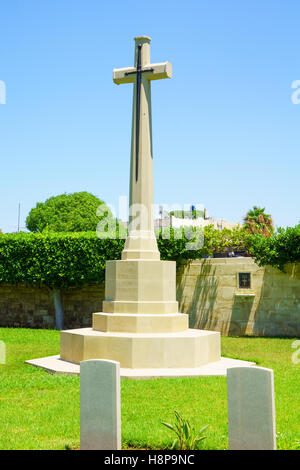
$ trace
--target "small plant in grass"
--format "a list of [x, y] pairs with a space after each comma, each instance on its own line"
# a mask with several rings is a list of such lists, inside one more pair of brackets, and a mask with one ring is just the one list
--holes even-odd
[[293, 450], [300, 450], [300, 440], [298, 439], [294, 440], [292, 436], [288, 435], [285, 433], [277, 433], [277, 449], [280, 450], [286, 449]]
[[209, 425], [205, 426], [197, 432], [190, 424], [189, 421], [179, 415], [178, 411], [174, 411], [175, 417], [175, 421], [174, 425], [164, 422], [162, 424], [173, 431], [177, 436], [174, 441], [172, 445], [172, 449], [183, 450], [194, 450], [198, 448], [200, 442], [204, 440], [207, 437], [202, 435], [204, 431]]

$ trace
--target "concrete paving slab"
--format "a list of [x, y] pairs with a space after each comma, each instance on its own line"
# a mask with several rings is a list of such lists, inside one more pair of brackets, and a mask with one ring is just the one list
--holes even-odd
[[[214, 376], [227, 376], [227, 369], [234, 367], [254, 367], [256, 363], [222, 357], [220, 361], [214, 362], [198, 368], [194, 368], [178, 369], [174, 368], [164, 369], [131, 369], [121, 368], [120, 371], [121, 378], [136, 379], [147, 379], [164, 377], [168, 378], [183, 377]], [[33, 366], [42, 368], [47, 372], [60, 375], [80, 375], [80, 365], [60, 359], [59, 355], [25, 361], [25, 363]]]

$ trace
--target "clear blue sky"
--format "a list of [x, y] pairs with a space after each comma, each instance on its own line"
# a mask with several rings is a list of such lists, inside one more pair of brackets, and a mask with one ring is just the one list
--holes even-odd
[[117, 204], [118, 196], [128, 194], [132, 93], [132, 85], [116, 86], [112, 80], [112, 69], [133, 65], [134, 36], [145, 34], [152, 37], [151, 58], [153, 62], [170, 61], [173, 66], [173, 79], [153, 82], [152, 87], [155, 192], [155, 203], [204, 204], [212, 216], [238, 222], [253, 205], [265, 206], [277, 226], [295, 225], [300, 219], [299, 175], [300, 171], [299, 142], [300, 106], [292, 103], [292, 82], [300, 79], [299, 38], [300, 1], [296, 0], [171, 0], [134, 1], [70, 0], [2, 0], [0, 8], [0, 79], [7, 84], [7, 103], [0, 106], [0, 143], [1, 169], [0, 228], [5, 231], [16, 230], [19, 201], [21, 205], [21, 227], [30, 209], [38, 202], [58, 194], [85, 190], [97, 195], [108, 203]]

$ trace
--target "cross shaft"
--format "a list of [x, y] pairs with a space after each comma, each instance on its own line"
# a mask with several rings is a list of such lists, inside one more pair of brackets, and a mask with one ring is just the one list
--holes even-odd
[[[150, 64], [150, 38], [144, 36], [135, 38], [135, 54], [134, 67], [113, 70], [113, 79], [116, 84], [133, 83], [133, 105], [131, 151], [130, 192], [130, 212], [129, 235], [126, 241], [124, 250], [122, 254], [122, 259], [134, 259], [143, 257], [145, 259], [159, 259], [159, 254], [153, 228], [153, 171], [151, 105], [151, 94], [150, 81], [165, 78], [171, 78], [172, 74], [171, 64], [167, 62], [154, 64]], [[133, 229], [133, 221], [136, 225]]]
[[142, 44], [138, 44], [138, 48], [137, 67], [135, 71], [129, 71], [125, 73], [127, 75], [136, 74], [136, 85], [137, 89], [136, 94], [137, 94], [136, 101], [136, 145], [135, 143], [136, 151], [135, 174], [136, 182], [138, 179], [139, 153], [139, 146], [140, 124], [140, 100], [141, 90], [142, 72], [153, 72], [153, 68], [141, 68], [141, 54]]

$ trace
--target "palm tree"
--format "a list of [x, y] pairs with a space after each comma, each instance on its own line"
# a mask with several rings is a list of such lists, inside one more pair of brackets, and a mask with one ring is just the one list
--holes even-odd
[[253, 209], [249, 210], [244, 218], [244, 226], [247, 231], [252, 234], [258, 233], [262, 235], [263, 237], [267, 237], [271, 236], [274, 231], [273, 221], [271, 215], [265, 213], [265, 208], [260, 208], [254, 205]]

